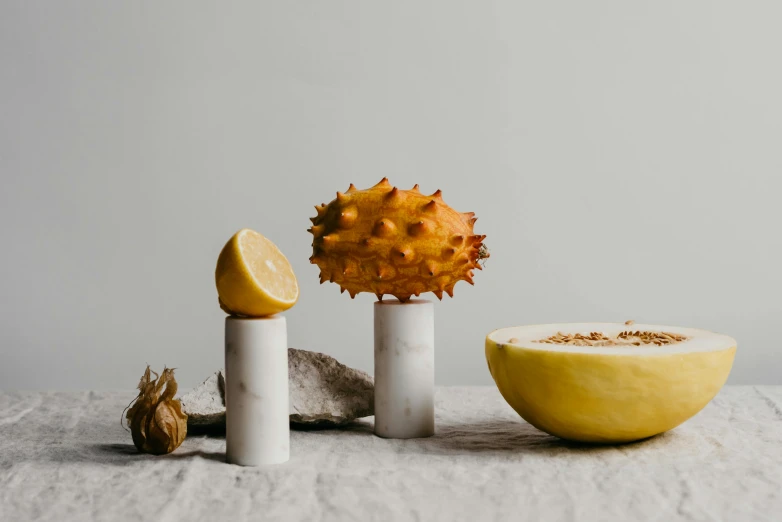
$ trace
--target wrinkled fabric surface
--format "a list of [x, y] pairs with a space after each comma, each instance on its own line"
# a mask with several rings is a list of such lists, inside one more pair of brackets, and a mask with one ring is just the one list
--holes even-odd
[[269, 468], [244, 468], [224, 463], [225, 439], [218, 436], [189, 436], [175, 453], [159, 457], [138, 454], [128, 433], [119, 424], [121, 413], [135, 392], [0, 392], [0, 521], [179, 520], [313, 520], [356, 521], [387, 520], [598, 520], [602, 521], [659, 520], [718, 520], [741, 521], [782, 520], [782, 387], [726, 387], [701, 413], [675, 430], [642, 442], [613, 447], [596, 447], [564, 442], [534, 429], [519, 418], [492, 387], [439, 388], [436, 395], [437, 436], [424, 440], [387, 440], [373, 436], [371, 417], [343, 429], [291, 432], [291, 462]]

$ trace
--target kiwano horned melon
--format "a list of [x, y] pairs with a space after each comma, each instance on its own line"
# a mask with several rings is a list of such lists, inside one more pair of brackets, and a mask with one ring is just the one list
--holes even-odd
[[311, 219], [313, 225], [308, 231], [314, 235], [313, 254], [310, 261], [321, 269], [320, 282], [330, 281], [339, 284], [343, 293], [346, 289], [352, 297], [361, 292], [372, 292], [381, 300], [384, 294], [391, 294], [401, 301], [431, 291], [441, 300], [443, 291], [453, 298], [453, 286], [462, 279], [473, 285], [473, 269], [481, 269], [480, 260], [489, 256], [481, 242], [486, 236], [473, 234], [474, 213], [458, 213], [443, 202], [440, 189], [430, 196], [421, 195], [417, 185], [410, 190], [393, 188], [385, 178], [374, 187], [359, 191], [351, 184], [345, 194], [338, 192], [335, 201], [315, 207], [318, 215]]

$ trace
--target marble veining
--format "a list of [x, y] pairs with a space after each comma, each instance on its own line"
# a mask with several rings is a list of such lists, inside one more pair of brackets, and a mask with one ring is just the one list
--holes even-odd
[[387, 438], [411, 438], [428, 437], [434, 434], [434, 319], [432, 302], [424, 300], [412, 300], [406, 303], [390, 302], [375, 302], [375, 435]]
[[247, 319], [230, 317], [226, 319], [225, 383], [226, 421], [226, 456], [228, 462], [248, 466], [257, 466], [281, 463], [289, 460], [289, 424], [288, 355], [286, 322], [284, 316], [274, 316], [267, 318]]

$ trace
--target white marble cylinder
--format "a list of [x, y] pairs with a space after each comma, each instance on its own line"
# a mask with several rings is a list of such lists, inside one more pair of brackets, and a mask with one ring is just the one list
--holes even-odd
[[425, 300], [412, 300], [402, 303], [395, 299], [374, 303], [375, 428], [373, 432], [380, 437], [403, 439], [433, 436], [435, 430], [434, 415], [434, 315], [432, 302]]
[[245, 466], [258, 466], [282, 463], [289, 459], [290, 436], [289, 429], [288, 351], [286, 321], [282, 315], [262, 318], [249, 318], [227, 317], [225, 324], [225, 372], [226, 432], [226, 456], [228, 462]]

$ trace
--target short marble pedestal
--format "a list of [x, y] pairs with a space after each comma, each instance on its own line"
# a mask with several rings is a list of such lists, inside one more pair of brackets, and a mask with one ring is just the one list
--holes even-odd
[[290, 440], [289, 426], [288, 355], [286, 321], [282, 315], [263, 318], [249, 318], [227, 317], [225, 325], [225, 371], [226, 431], [226, 455], [227, 462], [247, 466], [257, 466], [281, 463], [288, 460]]
[[434, 417], [434, 318], [432, 302], [425, 300], [411, 300], [404, 303], [393, 300], [374, 303], [375, 423], [374, 433], [381, 437], [403, 439], [433, 436], [435, 430]]

